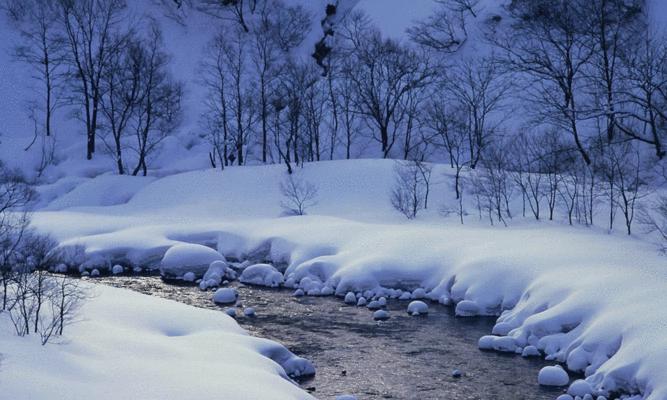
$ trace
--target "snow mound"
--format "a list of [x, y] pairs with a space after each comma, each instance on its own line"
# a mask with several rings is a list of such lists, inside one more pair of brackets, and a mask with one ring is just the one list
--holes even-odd
[[382, 309], [375, 311], [373, 314], [373, 319], [377, 321], [382, 321], [387, 320], [390, 318], [389, 313], [385, 310], [380, 310]]
[[548, 366], [543, 368], [539, 371], [538, 378], [538, 384], [545, 386], [564, 386], [568, 385], [569, 381], [569, 377], [567, 372], [560, 366]]
[[243, 283], [271, 287], [279, 287], [284, 281], [283, 274], [279, 272], [276, 268], [268, 264], [254, 264], [244, 269], [239, 279]]
[[232, 288], [222, 288], [217, 290], [214, 294], [212, 299], [214, 303], [221, 304], [228, 304], [235, 303], [238, 298], [238, 293], [236, 289]]
[[417, 300], [410, 302], [407, 309], [408, 314], [415, 316], [428, 314], [428, 306], [425, 302]]
[[347, 304], [353, 305], [357, 303], [357, 299], [355, 294], [353, 292], [349, 292], [345, 295], [344, 302]]
[[203, 245], [195, 244], [178, 244], [169, 248], [163, 256], [160, 266], [160, 271], [163, 276], [171, 278], [182, 278], [186, 273], [191, 272], [197, 277], [202, 277], [207, 271], [211, 263], [215, 261], [225, 261], [224, 257], [215, 250]]

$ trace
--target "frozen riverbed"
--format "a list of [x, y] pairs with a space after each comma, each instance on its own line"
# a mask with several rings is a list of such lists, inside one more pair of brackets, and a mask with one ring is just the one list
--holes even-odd
[[[293, 352], [314, 362], [318, 371], [314, 378], [301, 382], [301, 386], [320, 399], [332, 399], [343, 393], [355, 394], [360, 399], [513, 399], [524, 398], [553, 400], [561, 391], [548, 390], [537, 385], [536, 374], [544, 361], [479, 351], [477, 347], [478, 338], [490, 332], [495, 321], [491, 318], [456, 318], [450, 308], [431, 303], [428, 317], [411, 317], [406, 312], [407, 302], [390, 301], [387, 308], [392, 316], [388, 321], [380, 323], [373, 321], [371, 312], [365, 307], [347, 306], [339, 299], [331, 297], [292, 297], [291, 291], [270, 289], [234, 284], [239, 292], [239, 323], [253, 334], [281, 342]], [[203, 308], [225, 310], [211, 302], [211, 293], [201, 291], [194, 287], [165, 284], [159, 277], [105, 277], [94, 281], [167, 298]], [[257, 315], [252, 318], [243, 316], [243, 307], [254, 307]], [[464, 374], [459, 379], [451, 376], [456, 368]]]

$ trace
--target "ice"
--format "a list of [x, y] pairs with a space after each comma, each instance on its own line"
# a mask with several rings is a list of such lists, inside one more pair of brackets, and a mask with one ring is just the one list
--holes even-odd
[[546, 386], [566, 386], [569, 382], [569, 378], [568, 374], [562, 367], [557, 365], [558, 366], [550, 366], [544, 367], [539, 371], [538, 378], [538, 384]]

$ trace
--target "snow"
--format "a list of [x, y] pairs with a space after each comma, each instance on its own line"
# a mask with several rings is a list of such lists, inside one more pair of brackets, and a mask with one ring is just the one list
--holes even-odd
[[593, 391], [591, 384], [584, 380], [578, 379], [571, 384], [568, 389], [568, 394], [569, 394], [575, 397], [577, 396], [582, 397], [586, 395], [591, 395]]
[[410, 302], [407, 308], [408, 315], [409, 314], [414, 316], [419, 315], [423, 315], [428, 314], [428, 305], [422, 301], [416, 300], [411, 302]]
[[569, 377], [566, 371], [560, 366], [548, 366], [541, 369], [538, 375], [538, 384], [546, 386], [566, 386], [569, 381]]
[[356, 295], [352, 292], [348, 292], [345, 296], [344, 301], [346, 304], [350, 304], [352, 305], [357, 304], [357, 300]]
[[377, 321], [382, 321], [386, 320], [390, 318], [389, 314], [390, 313], [385, 310], [380, 309], [380, 310], [375, 311], [373, 314], [373, 319]]
[[[284, 166], [229, 168], [223, 173], [207, 170], [177, 174], [154, 180], [122, 205], [34, 212], [34, 227], [51, 234], [65, 246], [84, 246], [87, 258], [97, 258], [108, 265], [119, 264], [149, 268], [173, 246], [192, 246], [213, 257], [202, 261], [202, 276], [213, 259], [229, 258], [284, 266], [284, 281], [308, 294], [319, 294], [332, 288], [338, 297], [354, 291], [361, 306], [364, 299], [395, 295], [405, 299], [431, 299], [455, 305], [458, 316], [490, 315], [498, 317], [495, 334], [512, 338], [517, 351], [531, 345], [549, 359], [582, 371], [595, 390], [613, 391], [626, 388], [651, 400], [667, 398], [667, 334], [667, 310], [665, 260], [646, 240], [612, 234], [598, 228], [569, 227], [556, 222], [530, 222], [516, 217], [508, 227], [492, 227], [470, 214], [463, 226], [453, 217], [441, 217], [439, 202], [454, 201], [450, 186], [452, 170], [443, 165], [434, 165], [432, 195], [434, 205], [409, 223], [391, 208], [388, 197], [393, 180], [393, 162], [386, 160], [353, 160], [308, 164], [295, 172], [305, 179], [318, 183], [320, 199], [307, 216], [280, 217], [278, 182], [285, 176]], [[178, 274], [197, 271], [181, 268], [180, 262], [174, 264]]]
[[268, 264], [254, 264], [244, 269], [239, 279], [243, 283], [271, 287], [279, 287], [284, 281], [283, 274], [279, 272], [276, 268]]
[[185, 274], [191, 273], [196, 277], [202, 277], [208, 270], [211, 263], [215, 261], [224, 261], [224, 257], [216, 251], [200, 244], [177, 244], [169, 248], [163, 256], [160, 266], [160, 271], [162, 275], [169, 277], [184, 277]]
[[280, 344], [264, 339], [249, 336], [234, 320], [219, 312], [197, 308], [166, 300], [105, 286], [96, 286], [92, 297], [84, 306], [78, 322], [68, 327], [61, 343], [40, 346], [36, 337], [19, 338], [12, 334], [7, 314], [0, 314], [0, 332], [2, 399], [91, 399], [106, 400], [129, 399], [245, 399], [304, 400], [313, 398], [288, 379], [288, 375], [295, 376], [313, 371], [311, 363], [295, 356]]
[[236, 289], [232, 288], [219, 288], [214, 294], [212, 299], [214, 303], [222, 304], [226, 304], [235, 303], [238, 298], [238, 293]]

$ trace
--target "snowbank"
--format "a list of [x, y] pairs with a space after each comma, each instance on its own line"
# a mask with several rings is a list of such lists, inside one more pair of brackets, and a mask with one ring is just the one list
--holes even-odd
[[19, 338], [12, 334], [6, 314], [0, 314], [0, 332], [2, 399], [94, 399], [105, 400], [128, 399], [276, 399], [313, 399], [290, 381], [287, 376], [313, 372], [311, 363], [296, 356], [275, 342], [250, 336], [224, 313], [201, 309], [120, 289], [101, 286], [95, 288], [96, 295], [82, 310], [81, 321], [69, 327], [63, 343], [40, 346], [36, 338]]
[[[509, 337], [492, 341], [493, 349], [531, 354], [539, 353], [584, 373], [597, 394], [623, 389], [653, 400], [667, 399], [667, 309], [665, 260], [650, 244], [631, 238], [603, 233], [593, 228], [569, 227], [556, 224], [513, 221], [510, 228], [486, 226], [469, 217], [463, 227], [454, 218], [443, 219], [434, 205], [415, 221], [407, 222], [389, 206], [393, 162], [381, 160], [361, 160], [346, 162], [326, 162], [309, 165], [296, 173], [319, 184], [321, 200], [308, 216], [280, 218], [278, 183], [285, 174], [281, 166], [230, 168], [224, 174], [214, 171], [191, 172], [156, 180], [123, 205], [56, 212], [36, 212], [34, 220], [39, 229], [51, 232], [66, 245], [86, 246], [88, 257], [105, 257], [110, 264], [158, 258], [171, 246], [185, 242], [213, 246], [226, 257], [285, 266], [285, 285], [311, 295], [333, 292], [342, 297], [353, 291], [358, 302], [396, 295], [412, 299], [429, 299], [456, 305], [457, 314], [464, 316], [483, 315], [499, 316], [496, 335]], [[447, 178], [433, 183], [432, 199], [453, 198]], [[435, 166], [433, 177], [447, 177], [452, 172], [444, 166]]]

